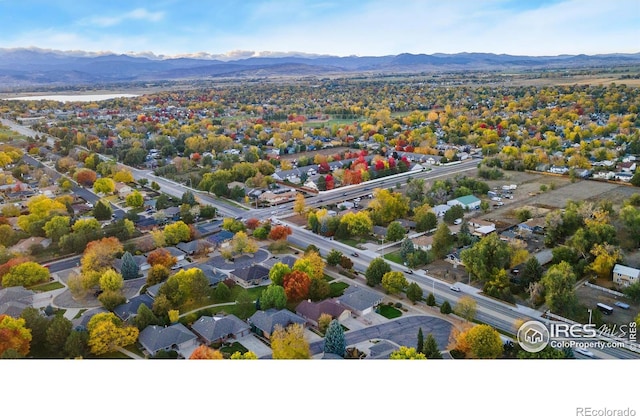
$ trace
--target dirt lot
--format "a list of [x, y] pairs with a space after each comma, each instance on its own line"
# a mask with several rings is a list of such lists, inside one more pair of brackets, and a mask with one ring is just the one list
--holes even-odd
[[[603, 303], [614, 308], [614, 312], [610, 315], [602, 315], [604, 323], [611, 325], [627, 325], [634, 320], [635, 316], [640, 312], [640, 305], [636, 304], [625, 298], [619, 298], [606, 292], [582, 285], [576, 289], [576, 295], [582, 305], [588, 308], [596, 309], [596, 303]], [[614, 305], [617, 300], [629, 304], [630, 308], [626, 310]]]

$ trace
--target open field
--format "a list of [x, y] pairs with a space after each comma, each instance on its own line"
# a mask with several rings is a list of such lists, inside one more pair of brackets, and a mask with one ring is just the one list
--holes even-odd
[[343, 151], [348, 150], [353, 150], [346, 147], [333, 147], [329, 148], [311, 151], [307, 151], [299, 153], [280, 156], [280, 160], [291, 160], [300, 158], [302, 156], [306, 157], [313, 162], [313, 158], [318, 154], [327, 156], [334, 155]]

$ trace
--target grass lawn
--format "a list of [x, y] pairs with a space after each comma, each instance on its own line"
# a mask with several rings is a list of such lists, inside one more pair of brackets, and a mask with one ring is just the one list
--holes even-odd
[[76, 315], [75, 315], [73, 319], [76, 319], [81, 317], [83, 313], [87, 311], [87, 309], [80, 309]]
[[380, 305], [377, 310], [377, 313], [389, 319], [397, 318], [398, 317], [402, 316], [402, 311], [392, 306], [386, 305]]
[[325, 274], [323, 277], [323, 281], [324, 280], [328, 282], [330, 282], [334, 280], [334, 278], [330, 276]]
[[334, 282], [329, 284], [330, 290], [330, 297], [337, 297], [342, 295], [345, 289], [350, 286], [347, 283], [343, 282]]
[[247, 352], [248, 350], [238, 342], [234, 342], [234, 343], [228, 346], [223, 346], [225, 347], [220, 348], [220, 352], [231, 355], [235, 352], [238, 351], [243, 354]]
[[54, 282], [50, 282], [34, 286], [29, 289], [36, 291], [37, 292], [46, 292], [66, 287], [64, 285], [57, 281], [52, 281]]
[[360, 244], [366, 242], [366, 240], [361, 240], [347, 239], [343, 239], [341, 240], [337, 240], [340, 241], [342, 243], [346, 244], [355, 248]]
[[404, 261], [403, 261], [399, 251], [394, 251], [396, 252], [389, 253], [384, 255], [384, 258], [388, 260], [392, 261], [401, 265], [405, 264], [404, 263]]
[[88, 357], [89, 358], [110, 359], [131, 359], [130, 357], [125, 354], [118, 351], [116, 351], [107, 353], [101, 355]]
[[139, 357], [144, 357], [144, 356], [143, 352], [139, 349], [135, 343], [125, 347], [123, 348], [131, 352], [136, 355], [141, 356]]

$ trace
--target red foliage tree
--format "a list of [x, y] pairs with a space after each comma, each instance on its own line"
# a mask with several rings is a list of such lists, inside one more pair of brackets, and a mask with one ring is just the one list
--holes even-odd
[[0, 278], [7, 274], [9, 270], [12, 267], [20, 264], [29, 261], [29, 259], [25, 257], [17, 257], [9, 260], [5, 263], [1, 265], [0, 266]]
[[377, 160], [374, 166], [376, 171], [379, 171], [384, 169], [385, 167], [384, 162], [381, 160]]
[[396, 165], [396, 160], [392, 157], [390, 157], [388, 158], [389, 168], [394, 169]]
[[92, 186], [94, 182], [95, 182], [97, 178], [97, 173], [89, 169], [82, 169], [77, 172], [77, 174], [76, 179], [78, 183], [84, 186]]
[[332, 175], [326, 175], [325, 179], [326, 185], [326, 190], [329, 190], [334, 189], [335, 185], [334, 179]]
[[329, 164], [325, 161], [321, 163], [320, 162], [318, 169], [318, 173], [323, 174], [330, 172], [330, 168]]
[[308, 297], [311, 280], [306, 273], [296, 270], [284, 276], [283, 281], [283, 285], [288, 301], [296, 301], [304, 299]]
[[173, 266], [177, 263], [177, 259], [171, 255], [169, 251], [163, 248], [158, 248], [147, 255], [147, 263], [152, 266], [159, 264], [164, 266], [170, 269]]
[[290, 227], [281, 225], [277, 225], [277, 226], [271, 228], [270, 232], [269, 233], [268, 238], [274, 240], [282, 240], [286, 239], [287, 236], [292, 234], [292, 231]]
[[251, 230], [252, 230], [256, 229], [259, 225], [260, 223], [259, 219], [255, 218], [248, 218], [246, 222], [246, 227]]
[[201, 157], [201, 155], [200, 154], [196, 152], [191, 155], [191, 159], [196, 163], [200, 161]]

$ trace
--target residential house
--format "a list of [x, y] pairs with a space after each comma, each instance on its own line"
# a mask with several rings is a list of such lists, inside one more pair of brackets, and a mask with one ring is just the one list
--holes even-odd
[[169, 207], [162, 210], [162, 211], [165, 216], [166, 219], [169, 220], [175, 221], [179, 219], [180, 217], [180, 208], [178, 207]]
[[138, 312], [139, 307], [144, 304], [146, 306], [151, 310], [153, 305], [154, 299], [148, 294], [140, 294], [142, 295], [135, 296], [131, 298], [125, 303], [117, 306], [113, 311], [121, 320], [126, 321], [136, 316]]
[[440, 204], [433, 207], [432, 209], [434, 213], [437, 217], [443, 217], [447, 211], [452, 207], [449, 205]]
[[630, 182], [634, 175], [633, 173], [627, 172], [615, 172], [614, 175], [614, 179], [617, 180], [625, 182]]
[[30, 237], [25, 239], [21, 240], [16, 244], [10, 248], [10, 252], [20, 254], [30, 254], [31, 250], [33, 246], [40, 245], [46, 249], [51, 243], [51, 239], [46, 238], [42, 237]]
[[458, 205], [467, 210], [479, 209], [481, 201], [476, 197], [472, 195], [468, 195], [447, 201], [447, 205], [452, 206]]
[[377, 342], [369, 348], [369, 355], [365, 358], [370, 359], [388, 359], [392, 352], [398, 350], [397, 346], [387, 340], [381, 340]]
[[133, 189], [128, 185], [124, 183], [120, 182], [116, 182], [115, 185], [115, 191], [118, 196], [123, 199], [124, 199], [130, 194], [133, 192]]
[[268, 339], [269, 339], [277, 324], [278, 325], [284, 328], [292, 324], [300, 324], [305, 326], [307, 321], [303, 318], [285, 309], [281, 310], [271, 309], [264, 311], [260, 310], [255, 312], [247, 321], [251, 326], [252, 331]]
[[537, 218], [531, 218], [524, 222], [518, 224], [517, 227], [521, 230], [533, 233], [543, 234], [546, 226], [546, 221], [545, 217], [539, 217]]
[[195, 240], [188, 242], [180, 242], [175, 246], [182, 251], [187, 255], [191, 256], [197, 254], [202, 254], [206, 252], [212, 245], [211, 243], [205, 240]]
[[36, 293], [21, 286], [14, 287], [8, 287], [0, 290], [0, 315], [7, 315], [17, 319], [27, 307], [32, 306], [34, 294]]
[[234, 235], [235, 234], [231, 232], [226, 230], [222, 230], [207, 238], [207, 242], [208, 241], [214, 244], [214, 246], [222, 246], [222, 247], [232, 239]]
[[569, 169], [567, 167], [563, 166], [551, 166], [548, 171], [552, 173], [559, 174], [564, 174], [568, 173]]
[[298, 191], [292, 190], [280, 193], [275, 193], [271, 191], [267, 191], [258, 196], [258, 200], [260, 205], [266, 206], [270, 206], [285, 203], [295, 199]]
[[177, 248], [172, 246], [164, 247], [164, 249], [168, 251], [172, 256], [176, 258], [177, 262], [179, 262], [185, 260], [186, 256], [185, 252]]
[[411, 240], [413, 243], [415, 248], [418, 249], [425, 251], [428, 251], [432, 249], [433, 239], [433, 235], [420, 235], [422, 236], [412, 238]]
[[488, 225], [476, 228], [472, 231], [472, 234], [477, 236], [479, 237], [483, 237], [493, 232], [495, 232], [496, 228], [495, 229], [495, 224], [491, 224], [493, 225]]
[[240, 285], [246, 288], [263, 284], [269, 281], [269, 269], [259, 264], [255, 264], [250, 266], [234, 270], [230, 272], [230, 277]]
[[142, 330], [139, 335], [138, 340], [144, 350], [147, 354], [152, 356], [161, 351], [175, 351], [184, 358], [188, 358], [198, 345], [197, 341], [197, 337], [194, 333], [190, 331], [181, 323], [177, 323], [167, 327], [164, 327], [155, 325], [149, 326]]
[[309, 324], [317, 327], [319, 319], [322, 314], [326, 314], [339, 321], [343, 321], [351, 316], [351, 312], [334, 299], [327, 299], [320, 302], [312, 302], [311, 300], [300, 302], [295, 311], [297, 315], [303, 317]]
[[251, 328], [248, 324], [237, 317], [233, 315], [218, 315], [214, 316], [202, 316], [192, 324], [191, 329], [205, 344], [209, 345], [213, 343], [217, 343], [224, 342], [230, 339], [238, 339], [250, 334]]
[[227, 279], [228, 277], [227, 275], [216, 268], [208, 264], [192, 263], [183, 267], [183, 270], [188, 270], [192, 268], [197, 268], [201, 270], [208, 281], [211, 287], [215, 286], [219, 283]]
[[640, 270], [632, 267], [626, 266], [620, 264], [616, 264], [613, 269], [613, 282], [625, 287], [637, 282], [640, 275]]
[[373, 312], [374, 308], [380, 304], [385, 296], [377, 292], [359, 287], [355, 286], [350, 286], [343, 295], [337, 298], [338, 302], [345, 307], [350, 310], [357, 316], [362, 316], [367, 314]]

